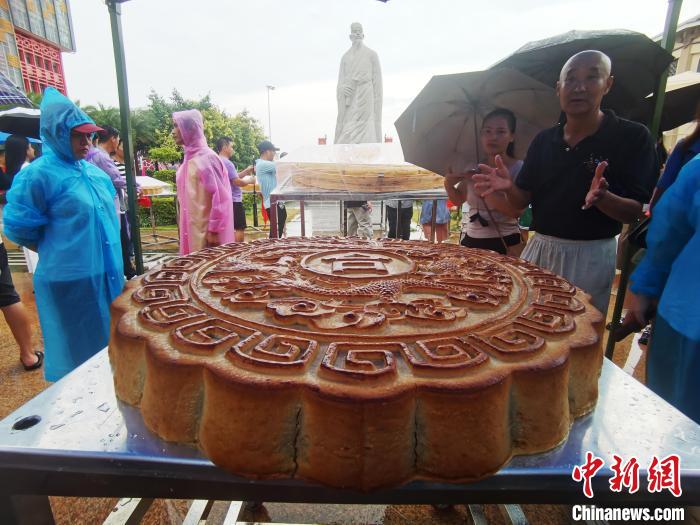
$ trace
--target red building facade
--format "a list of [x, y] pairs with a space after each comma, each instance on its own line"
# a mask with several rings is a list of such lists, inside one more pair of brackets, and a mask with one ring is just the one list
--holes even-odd
[[66, 89], [61, 52], [58, 47], [53, 46], [21, 31], [16, 29], [16, 40], [21, 66], [22, 77], [24, 84], [24, 88], [27, 93], [41, 93], [47, 87], [53, 87], [66, 95]]
[[66, 82], [62, 60], [62, 53], [75, 51], [74, 38], [68, 0], [0, 0], [0, 71], [18, 87], [29, 93], [42, 93], [46, 87], [54, 87], [66, 95]]

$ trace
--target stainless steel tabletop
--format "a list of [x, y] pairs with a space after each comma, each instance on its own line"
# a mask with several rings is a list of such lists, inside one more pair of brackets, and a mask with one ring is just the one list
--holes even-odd
[[[565, 444], [548, 453], [517, 457], [495, 475], [475, 483], [459, 485], [419, 481], [395, 489], [366, 493], [332, 489], [298, 480], [254, 481], [231, 475], [214, 466], [196, 448], [164, 442], [147, 430], [138, 410], [116, 400], [106, 349], [0, 422], [0, 494], [39, 494], [93, 496], [196, 498], [261, 501], [357, 503], [571, 503], [587, 501], [582, 494], [581, 485], [571, 479], [572, 468], [582, 462], [588, 450], [605, 460], [605, 466], [593, 480], [596, 502], [700, 503], [700, 427], [606, 359], [603, 367], [598, 405], [592, 414], [576, 421]], [[683, 494], [677, 500], [666, 491], [650, 494], [646, 489], [646, 468], [653, 456], [665, 457], [673, 452], [681, 457]], [[608, 487], [613, 454], [639, 460], [641, 489], [634, 495], [611, 492]], [[13, 430], [14, 423], [29, 416], [39, 416], [42, 420], [25, 430]]]

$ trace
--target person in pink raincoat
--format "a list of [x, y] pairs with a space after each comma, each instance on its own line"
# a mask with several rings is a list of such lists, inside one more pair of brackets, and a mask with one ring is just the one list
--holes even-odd
[[184, 147], [185, 153], [183, 162], [176, 174], [177, 193], [180, 209], [179, 223], [180, 235], [180, 254], [185, 255], [205, 248], [234, 242], [233, 207], [227, 171], [219, 156], [207, 145], [203, 130], [203, 119], [199, 110], [188, 110], [173, 113], [174, 128], [173, 135], [176, 142]]

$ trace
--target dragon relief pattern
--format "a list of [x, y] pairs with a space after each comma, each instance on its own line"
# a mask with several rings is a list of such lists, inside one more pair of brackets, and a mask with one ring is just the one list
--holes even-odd
[[384, 380], [398, 374], [398, 360], [418, 375], [436, 370], [464, 370], [481, 366], [493, 358], [505, 362], [536, 353], [546, 345], [546, 339], [575, 331], [575, 317], [586, 309], [576, 297], [576, 289], [565, 280], [521, 260], [451, 245], [434, 246], [427, 243], [329, 238], [263, 240], [214, 248], [176, 259], [146, 275], [132, 295], [140, 322], [169, 333], [173, 346], [185, 352], [213, 352], [223, 349], [231, 363], [245, 368], [303, 370], [312, 362], [317, 362], [319, 377]]

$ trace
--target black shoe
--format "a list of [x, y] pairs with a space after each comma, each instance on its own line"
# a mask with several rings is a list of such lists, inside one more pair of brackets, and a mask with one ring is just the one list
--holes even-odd
[[640, 345], [648, 345], [651, 333], [651, 326], [649, 325], [645, 327], [640, 336], [639, 341], [638, 341]]
[[40, 351], [36, 351], [35, 354], [37, 356], [37, 360], [34, 364], [27, 366], [22, 363], [23, 366], [25, 371], [30, 371], [35, 370], [41, 367], [43, 363], [44, 359], [44, 353]]

